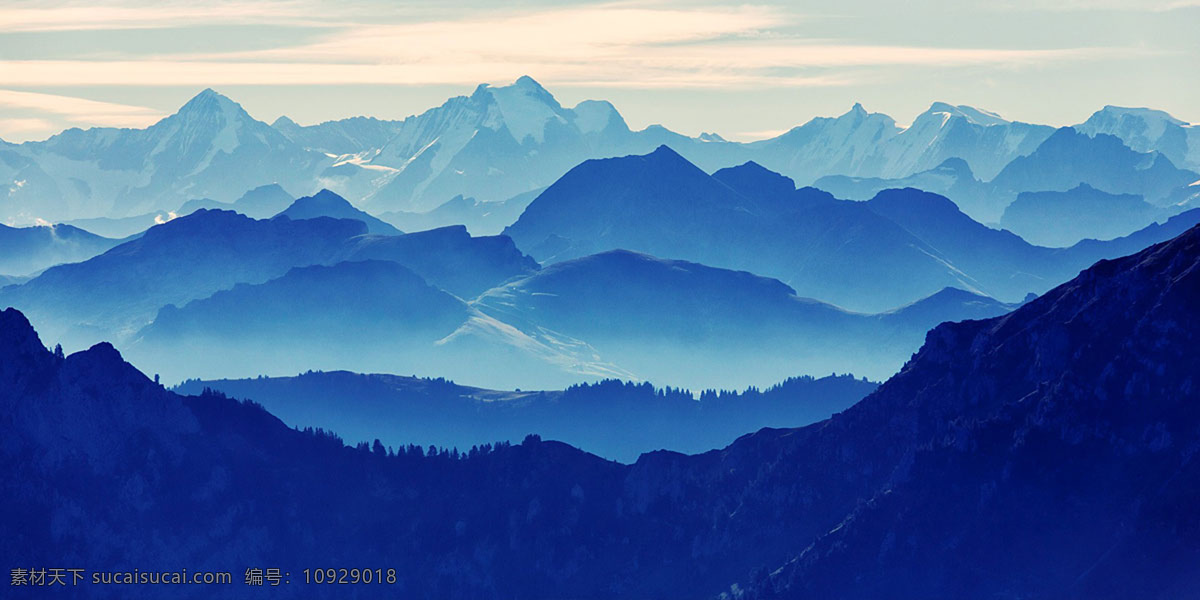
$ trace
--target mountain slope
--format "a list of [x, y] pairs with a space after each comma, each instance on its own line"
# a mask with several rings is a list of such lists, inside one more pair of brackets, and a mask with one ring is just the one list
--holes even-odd
[[825, 176], [813, 183], [814, 187], [824, 190], [841, 199], [867, 201], [886, 189], [912, 188], [934, 193], [951, 199], [965, 213], [980, 222], [988, 222], [989, 218], [995, 219], [995, 208], [989, 207], [988, 188], [975, 177], [967, 163], [960, 158], [951, 158], [932, 169], [915, 173], [907, 177], [892, 179], [873, 177]]
[[367, 213], [356, 208], [336, 193], [323, 189], [315, 195], [299, 198], [277, 215], [295, 220], [328, 217], [338, 219], [351, 219], [361, 221], [367, 226], [367, 233], [381, 235], [395, 235], [403, 233], [391, 225]]
[[1084, 239], [1111, 239], [1129, 234], [1150, 224], [1163, 211], [1143, 201], [1140, 196], [1129, 194], [1109, 194], [1082, 183], [1075, 188], [1064, 192], [1022, 192], [1005, 210], [1000, 222], [1002, 226], [1034, 244], [1056, 247], [1070, 246]]
[[239, 283], [256, 284], [281, 276], [293, 267], [375, 258], [401, 263], [435, 286], [468, 298], [518, 275], [526, 275], [538, 266], [519, 252], [507, 238], [472, 238], [462, 229], [393, 236], [367, 235], [363, 221], [323, 217], [295, 220], [283, 216], [267, 220], [255, 220], [230, 211], [202, 210], [151, 228], [146, 233], [83, 263], [54, 267], [22, 285], [0, 292], [0, 301], [25, 309], [50, 337], [69, 347], [84, 347], [102, 339], [124, 340], [151, 321], [161, 307], [204, 298]]
[[1142, 195], [1150, 204], [1159, 203], [1174, 190], [1200, 180], [1199, 174], [1176, 167], [1162, 154], [1137, 152], [1124, 145], [1119, 138], [1101, 133], [1092, 137], [1067, 127], [1058, 130], [1031, 154], [1014, 160], [989, 183], [993, 189], [992, 194], [998, 198], [998, 206], [1004, 206], [1023, 191], [1067, 191], [1083, 183], [1109, 193]]
[[[414, 363], [433, 350], [433, 343], [460, 328], [470, 314], [462, 300], [432, 286], [401, 264], [387, 261], [364, 261], [292, 268], [282, 276], [258, 285], [239, 284], [205, 298], [162, 308], [151, 323], [139, 331], [128, 352], [134, 363], [150, 365], [170, 380], [178, 380], [190, 375], [219, 373], [242, 376], [251, 364], [252, 373], [296, 372], [303, 369], [348, 367], [365, 370], [410, 370]], [[164, 354], [176, 357], [171, 361], [155, 360]]]
[[365, 236], [350, 240], [338, 255], [337, 260], [362, 260], [373, 259], [394, 261], [404, 265], [438, 287], [467, 300], [472, 299], [484, 291], [513, 278], [530, 274], [539, 268], [538, 264], [519, 250], [510, 238], [503, 236], [472, 237], [463, 226], [454, 226], [396, 236]]
[[[1188, 598], [1196, 587], [1200, 537], [1194, 510], [1200, 476], [1194, 457], [1200, 429], [1195, 344], [1200, 327], [1193, 301], [1200, 292], [1200, 227], [1175, 239], [1126, 258], [1099, 263], [1079, 277], [1004, 317], [939, 326], [904, 370], [854, 407], [804, 429], [762, 429], [718, 451], [692, 456], [657, 451], [621, 466], [539, 438], [454, 453], [408, 446], [392, 453], [382, 444], [347, 449], [334, 437], [291, 430], [259, 407], [213, 395], [182, 397], [166, 392], [130, 367], [107, 343], [62, 359], [47, 351], [20, 312], [0, 312], [0, 462], [12, 474], [0, 481], [7, 508], [0, 516], [0, 561], [40, 563], [68, 554], [105, 571], [136, 563], [142, 571], [176, 568], [227, 570], [230, 563], [306, 564], [395, 564], [397, 592], [418, 598], [575, 598], [634, 597], [711, 598], [726, 590], [747, 597], [898, 598], [1007, 597]], [[223, 590], [182, 587], [179, 596], [209, 598]], [[278, 590], [280, 597], [311, 597], [311, 589], [295, 586]]]
[[651, 154], [583, 163], [541, 194], [506, 232], [529, 255], [548, 263], [613, 249], [624, 249], [776, 278], [803, 295], [862, 312], [880, 312], [918, 300], [950, 287], [981, 293], [1009, 303], [1021, 301], [1029, 293], [1041, 293], [1068, 279], [1096, 260], [1126, 254], [1176, 235], [1195, 221], [1197, 213], [1183, 213], [1168, 234], [1153, 225], [1140, 234], [1102, 244], [1082, 243], [1078, 248], [1056, 249], [1033, 246], [1012, 233], [989, 228], [971, 219], [947, 198], [913, 189], [882, 191], [869, 202], [840, 201], [815, 189], [790, 190], [791, 182], [754, 163], [708, 175], [664, 147]]
[[58, 264], [78, 262], [100, 254], [119, 243], [115, 240], [98, 236], [73, 226], [59, 225], [16, 228], [0, 225], [0, 274], [20, 276], [34, 273]]
[[1172, 163], [1182, 168], [1200, 172], [1200, 128], [1175, 118], [1165, 112], [1144, 108], [1128, 108], [1108, 105], [1090, 116], [1085, 122], [1075, 126], [1076, 130], [1094, 137], [1099, 134], [1113, 135], [1121, 139], [1127, 146], [1139, 152], [1158, 152], [1170, 159]]
[[955, 106], [938, 102], [916, 118], [910, 126], [901, 128], [887, 115], [866, 112], [859, 103], [838, 118], [816, 118], [776, 138], [749, 144], [753, 159], [806, 185], [824, 176], [842, 176], [858, 178], [901, 178], [932, 169], [952, 158], [963, 160], [982, 179], [989, 180], [1014, 158], [1030, 153], [1052, 133], [1053, 129], [1046, 126], [1007, 121], [997, 115], [968, 106]]
[[778, 281], [749, 274], [618, 250], [557, 263], [481, 295], [472, 306], [535, 337], [547, 330], [586, 342], [607, 360], [646, 380], [683, 384], [690, 387], [743, 387], [781, 380], [791, 374], [841, 372], [852, 368], [869, 377], [885, 377], [895, 372], [919, 345], [926, 331], [941, 321], [997, 316], [1013, 307], [965, 292], [963, 297], [930, 298], [924, 311], [870, 315], [850, 313], [829, 304], [797, 296], [795, 291]]
[[321, 153], [306, 151], [273, 129], [248, 115], [239, 104], [211, 90], [205, 90], [185, 104], [178, 112], [145, 129], [71, 129], [42, 142], [30, 142], [7, 149], [15, 156], [6, 162], [28, 161], [14, 179], [27, 181], [7, 197], [9, 218], [58, 220], [103, 217], [125, 217], [160, 210], [174, 210], [188, 199], [205, 197], [228, 203], [255, 186], [277, 182], [294, 189], [309, 189], [316, 172], [332, 161]]
[[1119, 598], [1124, 597], [1188, 597], [1199, 579], [1190, 565], [1200, 553], [1200, 533], [1191, 506], [1200, 490], [1200, 468], [1193, 458], [1199, 414], [1194, 381], [1200, 358], [1193, 350], [1200, 328], [1193, 302], [1200, 290], [1200, 227], [1177, 238], [1128, 257], [1099, 263], [1072, 281], [1002, 318], [939, 326], [905, 370], [844, 416], [842, 428], [856, 427], [872, 416], [912, 423], [912, 432], [932, 443], [914, 450], [871, 499], [757, 587], [751, 597], [801, 596], [863, 598], [885, 594], [902, 598], [978, 596]]
[[[777, 175], [751, 168], [770, 183], [743, 188], [744, 194], [704, 172], [665, 146], [647, 155], [584, 162], [555, 183], [529, 205], [518, 221], [504, 231], [519, 247], [541, 261], [557, 261], [618, 248], [777, 278], [805, 296], [819, 298], [852, 310], [879, 311], [910, 302], [946, 287], [974, 288], [976, 284], [907, 232], [859, 203], [835, 201], [825, 193], [806, 188], [779, 195]], [[902, 280], [891, 275], [900, 271], [907, 274]]]
[[420, 231], [457, 225], [465, 226], [472, 235], [496, 235], [502, 232], [505, 227], [513, 223], [542, 190], [538, 189], [523, 193], [503, 201], [485, 202], [459, 195], [431, 210], [423, 212], [393, 211], [380, 214], [380, 218], [406, 231]]

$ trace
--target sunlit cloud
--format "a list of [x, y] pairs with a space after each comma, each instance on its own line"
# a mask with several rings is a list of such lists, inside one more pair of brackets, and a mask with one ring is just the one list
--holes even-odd
[[[775, 87], [824, 87], [852, 84], [857, 76], [845, 69], [878, 66], [948, 67], [977, 65], [1016, 66], [1095, 58], [1106, 51], [1089, 48], [1030, 50], [847, 44], [812, 40], [781, 33], [804, 18], [775, 7], [749, 5], [692, 7], [628, 2], [488, 13], [399, 22], [396, 14], [384, 10], [376, 23], [350, 10], [335, 16], [344, 21], [314, 42], [261, 50], [188, 55], [154, 56], [130, 60], [0, 60], [0, 80], [11, 86], [61, 86], [122, 85], [155, 86], [361, 84], [404, 85], [464, 84], [509, 80], [528, 73], [551, 85], [658, 88]], [[208, 10], [173, 4], [136, 9], [108, 6], [0, 11], [0, 27], [147, 26], [201, 20], [249, 21], [307, 17], [298, 3], [221, 3]]]
[[1151, 12], [1159, 13], [1200, 7], [1200, 0], [1061, 0], [1054, 2], [1046, 2], [1039, 0], [1009, 0], [992, 4], [992, 8], [1004, 10], [1020, 10], [1024, 11], [1033, 10], [1056, 12], [1122, 11]]
[[[24, 109], [60, 117], [68, 121], [93, 125], [120, 127], [144, 127], [163, 117], [160, 112], [144, 107], [98, 101], [75, 97], [23, 91], [0, 89], [0, 109]], [[32, 131], [37, 124], [46, 124], [47, 120], [40, 118], [9, 119], [0, 124], [4, 131]], [[25, 121], [24, 126], [14, 121]]]
[[43, 118], [30, 117], [26, 118], [0, 118], [0, 139], [6, 139], [10, 140], [27, 138], [31, 134], [37, 134], [52, 131], [54, 127], [53, 123]]
[[149, 28], [218, 23], [258, 23], [276, 21], [280, 19], [301, 19], [315, 22], [311, 7], [295, 2], [266, 2], [162, 3], [150, 5], [120, 4], [104, 4], [93, 2], [67, 2], [55, 6], [13, 7], [0, 8], [0, 32], [35, 32]]

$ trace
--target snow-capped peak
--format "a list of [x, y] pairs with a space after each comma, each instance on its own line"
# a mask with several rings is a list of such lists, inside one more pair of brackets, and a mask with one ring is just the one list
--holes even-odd
[[929, 115], [940, 115], [945, 120], [945, 116], [963, 118], [972, 123], [985, 126], [998, 125], [1006, 125], [1011, 122], [995, 113], [965, 105], [953, 105], [943, 102], [934, 102], [922, 116]]
[[483, 124], [496, 130], [503, 124], [518, 142], [522, 142], [528, 137], [539, 143], [544, 141], [545, 128], [550, 121], [566, 122], [561, 106], [554, 97], [531, 77], [522, 76], [509, 86], [497, 87], [482, 85], [476, 90], [476, 94], [488, 94], [494, 101], [498, 111], [490, 114]]
[[1177, 119], [1164, 111], [1146, 108], [1133, 108], [1108, 105], [1093, 114], [1083, 123], [1074, 128], [1091, 136], [1101, 133], [1116, 135], [1140, 151], [1153, 147], [1155, 141], [1162, 137], [1169, 127], [1191, 127], [1187, 122]]

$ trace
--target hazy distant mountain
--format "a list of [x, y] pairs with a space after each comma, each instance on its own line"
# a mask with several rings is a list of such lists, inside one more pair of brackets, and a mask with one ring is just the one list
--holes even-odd
[[[623, 466], [532, 435], [519, 445], [503, 443], [448, 450], [364, 444], [352, 449], [326, 433], [292, 430], [258, 406], [211, 394], [184, 398], [166, 391], [128, 365], [108, 343], [64, 358], [48, 352], [23, 316], [11, 309], [0, 314], [0, 464], [15, 467], [0, 483], [7, 509], [0, 513], [0, 535], [22, 543], [0, 545], [0, 562], [41, 564], [67, 554], [103, 572], [137, 564], [142, 572], [233, 563], [276, 564], [294, 571], [334, 555], [349, 564], [394, 564], [397, 589], [420, 598], [580, 598], [619, 593], [628, 597], [712, 598], [733, 589], [743, 597], [898, 598], [1187, 598], [1200, 582], [1191, 557], [1200, 555], [1194, 508], [1200, 469], [1193, 459], [1200, 423], [1195, 373], [1200, 372], [1194, 299], [1200, 288], [1200, 228], [1178, 238], [1127, 258], [1099, 263], [1073, 280], [1003, 317], [939, 326], [905, 368], [862, 401], [822, 422], [798, 429], [763, 429], [721, 450], [693, 456], [655, 451]], [[281, 597], [311, 595], [295, 583]]]
[[587, 342], [600, 356], [645, 380], [697, 387], [741, 387], [783, 379], [790, 374], [844, 372], [851, 368], [869, 377], [885, 377], [895, 372], [920, 344], [926, 331], [942, 321], [997, 316], [1013, 308], [992, 299], [964, 292], [959, 298], [937, 297], [923, 300], [924, 310], [911, 307], [883, 315], [850, 313], [820, 301], [798, 297], [795, 291], [777, 280], [680, 261], [664, 260], [622, 249], [558, 263], [481, 295], [472, 305], [487, 314], [534, 337], [546, 330]]
[[[231, 210], [256, 219], [263, 219], [272, 217], [287, 209], [295, 199], [277, 184], [267, 184], [250, 190], [233, 202], [220, 202], [208, 199], [196, 200], [191, 200], [185, 203], [175, 212], [175, 216], [185, 216], [202, 208], [209, 209]], [[351, 212], [342, 210], [348, 214]], [[354, 218], [348, 216], [344, 218]]]
[[618, 112], [607, 102], [584, 102], [572, 109], [562, 107], [550, 93], [529, 77], [522, 77], [508, 87], [479, 86], [471, 96], [452, 98], [442, 106], [402, 121], [395, 136], [370, 159], [370, 164], [397, 170], [388, 182], [364, 201], [375, 210], [428, 210], [438, 205], [434, 200], [463, 195], [486, 201], [499, 201], [549, 184], [577, 163], [593, 156], [605, 156], [636, 142]]
[[[852, 367], [871, 377], [885, 377], [896, 371], [922, 340], [926, 331], [942, 321], [995, 316], [1013, 307], [976, 294], [947, 292], [883, 315], [862, 315], [802, 297], [780, 282], [744, 273], [619, 251], [559, 263], [541, 271], [506, 238], [470, 238], [461, 227], [391, 237], [363, 236], [349, 240], [351, 250], [340, 255], [354, 261], [331, 266], [295, 268], [281, 277], [256, 285], [241, 284], [205, 299], [164, 307], [127, 348], [135, 364], [175, 382], [188, 377], [244, 377], [263, 373], [280, 374], [314, 368], [441, 375], [488, 387], [550, 387], [617, 376], [704, 388], [728, 388], [764, 385], [793, 375], [845, 372]], [[450, 307], [460, 307], [433, 328], [415, 328], [431, 314], [446, 314]], [[469, 305], [461, 303], [498, 284]]]
[[399, 229], [369, 214], [354, 207], [347, 201], [337, 194], [328, 190], [321, 190], [317, 194], [297, 199], [278, 215], [295, 220], [323, 217], [358, 220], [366, 224], [368, 233], [382, 235], [396, 235], [402, 233]]
[[838, 198], [852, 200], [869, 200], [882, 191], [888, 189], [913, 188], [938, 194], [952, 199], [962, 211], [980, 222], [985, 222], [995, 211], [988, 206], [988, 188], [974, 176], [968, 164], [960, 158], [949, 158], [937, 167], [901, 178], [893, 179], [874, 177], [854, 177], [839, 175], [821, 177], [813, 185], [832, 194]]
[[852, 310], [879, 311], [910, 302], [946, 287], [976, 288], [970, 277], [946, 265], [946, 261], [907, 232], [860, 203], [836, 201], [827, 194], [810, 188], [779, 195], [777, 175], [750, 167], [768, 181], [759, 192], [752, 186], [739, 193], [721, 180], [729, 174], [708, 175], [671, 150], [663, 146], [651, 154], [584, 162], [551, 186], [529, 205], [518, 221], [504, 231], [523, 250], [541, 261], [558, 261], [613, 249], [624, 249], [731, 269], [744, 270], [781, 280], [803, 296], [817, 298]]
[[511, 392], [467, 387], [444, 380], [382, 375], [365, 375], [343, 372], [309, 372], [293, 377], [262, 377], [234, 380], [189, 380], [174, 389], [180, 393], [196, 395], [208, 388], [239, 398], [251, 398], [287, 424], [298, 428], [319, 427], [335, 432], [350, 443], [367, 442], [377, 438], [390, 447], [408, 445], [469, 448], [483, 440], [519, 442], [532, 431], [609, 459], [632, 463], [643, 453], [662, 449], [693, 453], [724, 447], [744, 433], [770, 426], [799, 426], [818, 421], [844, 410], [877, 388], [877, 384], [850, 376], [796, 377], [767, 388], [732, 392], [707, 391], [695, 396], [689, 391], [607, 380], [596, 384], [574, 385], [564, 390]]
[[380, 218], [406, 231], [418, 231], [463, 224], [472, 235], [495, 235], [501, 233], [503, 229], [514, 222], [534, 198], [542, 192], [542, 188], [517, 195], [507, 200], [491, 202], [485, 202], [459, 195], [431, 210], [424, 212], [393, 211], [379, 214]]
[[237, 103], [211, 90], [204, 90], [174, 114], [145, 129], [71, 129], [42, 142], [31, 142], [3, 149], [8, 157], [0, 175], [25, 182], [6, 197], [5, 213], [11, 218], [56, 220], [137, 215], [158, 210], [174, 210], [188, 199], [204, 197], [229, 202], [255, 186], [276, 182], [295, 189], [310, 189], [316, 172], [332, 161], [325, 155], [303, 149], [267, 125], [252, 118]]
[[[885, 189], [912, 187], [950, 197], [965, 212], [981, 222], [999, 223], [1004, 211], [1021, 193], [1066, 192], [1082, 184], [1113, 194], [1133, 194], [1143, 196], [1159, 205], [1178, 204], [1179, 189], [1200, 178], [1193, 172], [1175, 168], [1164, 155], [1133, 151], [1118, 138], [1103, 134], [1089, 136], [1076, 132], [1081, 127], [1060, 129], [1029, 153], [1016, 158], [988, 184], [978, 181], [963, 160], [950, 159], [935, 169], [900, 178], [870, 178], [839, 176], [824, 176], [814, 184], [840, 198], [864, 200]], [[1123, 212], [1104, 213], [1106, 204], [1097, 204], [1091, 209], [1097, 214], [1068, 226], [1080, 237], [1113, 237], [1100, 223], [1121, 221], [1129, 215]], [[1126, 233], [1146, 224], [1145, 217], [1134, 221]], [[1087, 223], [1095, 223], [1099, 228], [1094, 231], [1086, 230]]]
[[346, 119], [325, 122], [309, 126], [301, 126], [284, 115], [270, 125], [289, 139], [306, 148], [338, 156], [356, 154], [381, 148], [398, 133], [402, 122], [376, 119], [372, 117], [354, 117]]
[[[282, 276], [257, 285], [239, 284], [203, 299], [163, 307], [150, 324], [141, 330], [129, 350], [131, 358], [175, 381], [193, 374], [287, 373], [310, 368], [345, 368], [410, 372], [414, 362], [433, 351], [435, 342], [458, 329], [468, 317], [469, 309], [460, 299], [434, 287], [402, 265], [388, 261], [364, 261], [293, 268]], [[161, 356], [172, 356], [172, 361], [156, 360]], [[427, 366], [414, 371], [429, 373]]]
[[911, 126], [902, 129], [887, 115], [868, 112], [858, 103], [848, 113], [836, 118], [817, 118], [778, 137], [748, 145], [755, 150], [754, 159], [767, 167], [790, 176], [804, 185], [825, 176], [901, 178], [934, 168], [951, 158], [961, 158], [984, 180], [990, 179], [1014, 158], [1031, 152], [1054, 131], [1051, 127], [1007, 121], [992, 113], [966, 106], [953, 106], [939, 102], [917, 117]]
[[507, 236], [472, 237], [462, 225], [395, 236], [363, 236], [351, 239], [337, 255], [337, 260], [386, 260], [401, 263], [438, 287], [466, 300], [474, 298], [484, 291], [514, 278], [531, 274], [539, 268], [538, 263], [521, 252]]
[[83, 261], [100, 254], [119, 243], [119, 241], [98, 236], [71, 225], [58, 225], [17, 228], [0, 225], [0, 274], [12, 276], [28, 275], [58, 264]]
[[1136, 194], [1153, 204], [1160, 204], [1176, 189], [1200, 180], [1198, 173], [1177, 168], [1166, 156], [1156, 153], [1141, 153], [1127, 147], [1119, 138], [1105, 134], [1090, 136], [1068, 127], [1058, 130], [1030, 155], [1017, 158], [990, 182], [997, 207], [1004, 207], [1022, 191], [1068, 191], [1083, 183], [1112, 194]]
[[[791, 183], [753, 163], [709, 176], [664, 147], [650, 155], [585, 162], [541, 194], [506, 232], [530, 256], [549, 263], [612, 249], [623, 249], [749, 272], [778, 279], [801, 294], [853, 310], [878, 312], [916, 301], [949, 286], [981, 293], [1009, 302], [1020, 302], [1029, 292], [1042, 293], [1096, 260], [1120, 255], [1170, 237], [1152, 233], [1140, 239], [1144, 246], [1132, 247], [1124, 242], [1062, 250], [1034, 246], [1010, 233], [988, 228], [971, 219], [946, 198], [912, 189], [887, 191], [871, 202], [839, 201], [813, 188], [787, 191]], [[1172, 229], [1177, 234], [1197, 216], [1184, 214]]]
[[1168, 158], [1178, 167], [1200, 172], [1200, 127], [1181, 121], [1162, 111], [1144, 108], [1123, 108], [1109, 105], [1096, 112], [1083, 123], [1076, 125], [1075, 129], [1091, 136], [1106, 134], [1116, 136], [1132, 149], [1141, 152], [1159, 152]]
[[886, 190], [866, 204], [876, 212], [894, 221], [943, 255], [957, 268], [971, 274], [990, 295], [1015, 302], [1023, 291], [1039, 294], [1058, 282], [1067, 280], [1092, 263], [1133, 253], [1153, 244], [1172, 238], [1200, 222], [1200, 210], [1192, 210], [1173, 217], [1161, 225], [1151, 224], [1127, 236], [1105, 241], [1085, 240], [1066, 248], [1052, 248], [1033, 245], [1010, 231], [993, 229], [974, 221], [964, 214], [949, 200], [935, 194], [910, 189], [906, 190]]
[[1131, 194], [1109, 194], [1083, 183], [1066, 192], [1023, 192], [1006, 208], [1001, 221], [1002, 226], [1034, 244], [1059, 247], [1070, 246], [1084, 239], [1110, 239], [1130, 234], [1154, 221], [1163, 211], [1144, 202], [1140, 196]]
[[108, 237], [120, 239], [127, 238], [141, 233], [157, 224], [161, 224], [178, 217], [191, 214], [201, 209], [214, 210], [231, 210], [256, 219], [268, 218], [280, 212], [292, 203], [293, 197], [277, 184], [267, 184], [248, 191], [233, 202], [222, 202], [206, 198], [188, 200], [175, 210], [160, 210], [134, 216], [118, 218], [100, 217], [88, 219], [75, 219], [66, 223]]
[[79, 228], [107, 238], [124, 239], [141, 233], [157, 224], [164, 223], [178, 216], [178, 212], [162, 210], [134, 216], [117, 218], [100, 217], [85, 219], [72, 219], [61, 224]]
[[150, 321], [163, 305], [186, 303], [240, 283], [259, 283], [281, 275], [293, 267], [325, 262], [345, 248], [348, 239], [365, 233], [367, 227], [359, 221], [326, 219], [257, 221], [233, 212], [203, 210], [148, 229], [145, 234], [84, 262], [53, 267], [24, 285], [0, 291], [0, 303], [22, 308], [54, 339], [69, 347], [90, 344], [99, 339], [129, 335]]
[[[467, 300], [512, 278], [534, 272], [539, 265], [519, 252], [508, 238], [472, 238], [462, 227], [393, 236], [367, 235], [363, 221], [323, 217], [295, 220], [284, 216], [258, 221], [230, 211], [200, 211], [151, 228], [144, 234], [88, 261], [51, 268], [27, 283], [0, 291], [0, 303], [21, 307], [55, 340], [69, 348], [85, 346], [103, 338], [126, 340], [151, 321], [162, 307], [173, 304], [179, 307], [239, 284], [260, 284], [284, 275], [292, 268], [373, 259], [400, 263], [434, 286]], [[373, 285], [369, 277], [345, 293], [363, 293]], [[157, 361], [166, 355], [157, 355], [142, 364], [167, 372]], [[274, 324], [286, 325], [287, 317], [280, 314]]]
[[894, 142], [897, 166], [879, 173], [884, 177], [899, 177], [934, 168], [951, 158], [962, 158], [978, 178], [985, 181], [990, 180], [1015, 158], [1029, 154], [1041, 145], [1054, 131], [1052, 127], [1005, 120], [994, 113], [962, 105], [957, 106], [936, 102], [916, 119]]
[[265, 219], [277, 214], [290, 206], [294, 199], [287, 191], [277, 184], [268, 184], [249, 190], [232, 203], [231, 209], [255, 219]]
[[[806, 185], [824, 176], [899, 179], [934, 169], [955, 157], [963, 160], [978, 179], [988, 182], [1014, 159], [1029, 154], [1051, 135], [1053, 128], [1010, 121], [980, 109], [937, 102], [905, 128], [886, 115], [866, 112], [859, 104], [837, 118], [818, 117], [775, 138], [751, 143], [730, 142], [718, 135], [684, 136], [656, 124], [633, 132], [610, 103], [593, 99], [565, 108], [535, 80], [523, 76], [508, 86], [481, 85], [470, 95], [451, 98], [441, 106], [396, 122], [360, 116], [304, 127], [283, 116], [270, 126], [251, 117], [235, 102], [211, 90], [203, 91], [171, 116], [147, 129], [72, 129], [43, 142], [0, 144], [0, 180], [13, 181], [8, 197], [0, 199], [0, 217], [11, 223], [102, 218], [115, 219], [174, 211], [186, 201], [200, 197], [227, 204], [247, 189], [274, 183], [302, 196], [326, 187], [371, 212], [429, 212], [456, 195], [494, 203], [545, 187], [583, 160], [646, 153], [665, 144], [709, 172], [752, 160]], [[1178, 145], [1176, 138], [1193, 139], [1193, 129], [1157, 112], [1106, 108], [1078, 129], [1092, 133], [1110, 131], [1127, 137], [1136, 148], [1157, 149], [1190, 165], [1196, 161], [1195, 142]], [[990, 218], [956, 197], [974, 215], [989, 222], [997, 220], [1004, 204], [1021, 191], [1045, 191], [1037, 188], [1007, 189], [1011, 193]], [[1110, 189], [1088, 179], [1088, 183], [1111, 192], [1130, 191]]]

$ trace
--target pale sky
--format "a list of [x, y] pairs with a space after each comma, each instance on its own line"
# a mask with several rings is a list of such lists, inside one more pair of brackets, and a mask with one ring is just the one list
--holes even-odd
[[535, 77], [567, 107], [587, 98], [611, 100], [635, 129], [658, 123], [688, 135], [708, 131], [739, 140], [765, 138], [816, 117], [842, 114], [856, 101], [905, 123], [936, 101], [974, 105], [1012, 119], [1059, 125], [1079, 123], [1105, 104], [1159, 108], [1189, 122], [1200, 122], [1200, 0], [916, 1], [875, 0], [730, 2], [661, 0], [604, 2], [486, 1], [309, 0], [200, 2], [0, 2], [0, 138], [10, 141], [38, 140], [71, 126], [145, 127], [209, 86], [239, 101], [254, 117], [270, 122], [283, 113], [304, 124], [358, 115], [397, 119], [422, 111], [484, 83], [505, 84], [525, 74]]

